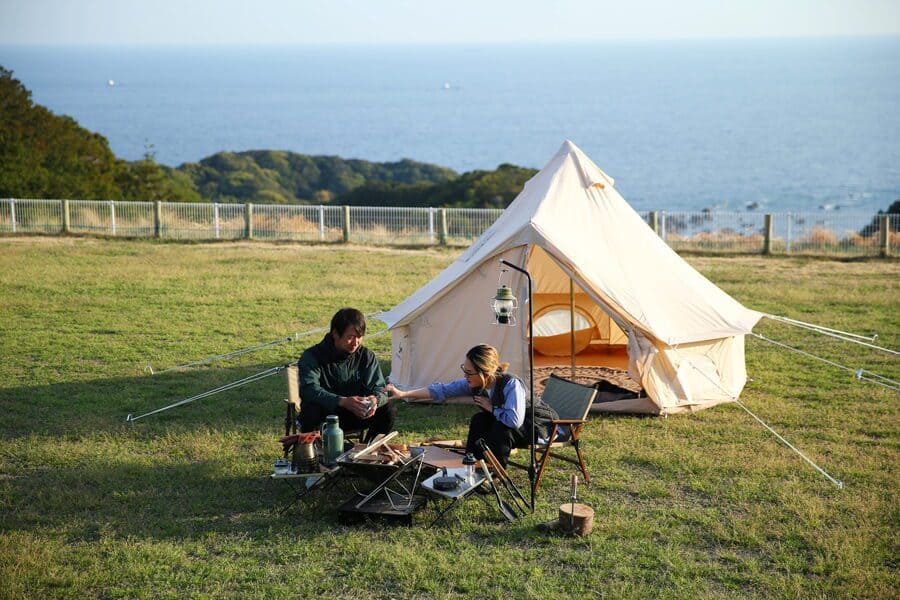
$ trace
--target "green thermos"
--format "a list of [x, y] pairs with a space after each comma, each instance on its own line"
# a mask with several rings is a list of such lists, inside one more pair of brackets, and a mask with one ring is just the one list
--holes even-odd
[[328, 415], [325, 422], [321, 425], [320, 430], [321, 437], [323, 444], [323, 463], [327, 466], [334, 466], [338, 457], [343, 453], [344, 438], [343, 433], [339, 426], [339, 419], [337, 415]]

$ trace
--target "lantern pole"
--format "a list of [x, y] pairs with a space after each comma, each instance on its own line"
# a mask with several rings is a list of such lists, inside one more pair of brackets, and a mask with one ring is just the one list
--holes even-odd
[[531, 492], [530, 499], [530, 504], [531, 512], [534, 513], [535, 497], [535, 477], [536, 473], [535, 466], [535, 418], [534, 377], [534, 356], [533, 333], [533, 282], [530, 273], [526, 270], [504, 259], [500, 259], [500, 263], [509, 267], [525, 275], [527, 279], [528, 283], [529, 327], [529, 374], [530, 398], [531, 438], [529, 442], [530, 452], [530, 464], [528, 472]]

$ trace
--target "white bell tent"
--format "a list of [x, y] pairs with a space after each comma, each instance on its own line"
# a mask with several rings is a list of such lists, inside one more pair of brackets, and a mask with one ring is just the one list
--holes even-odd
[[514, 374], [528, 379], [528, 291], [526, 278], [513, 271], [504, 276], [521, 304], [516, 327], [492, 326], [490, 300], [497, 290], [501, 258], [526, 268], [534, 280], [535, 350], [544, 355], [570, 360], [573, 344], [576, 354], [590, 347], [627, 344], [629, 376], [641, 384], [648, 397], [605, 403], [604, 410], [666, 414], [700, 409], [737, 398], [745, 385], [744, 337], [763, 315], [743, 306], [709, 281], [669, 248], [613, 188], [613, 181], [570, 141], [566, 141], [545, 167], [533, 177], [496, 222], [453, 264], [393, 309], [377, 316], [392, 330], [392, 382], [403, 387], [416, 387], [460, 377], [459, 365], [469, 347], [484, 342], [495, 346]]

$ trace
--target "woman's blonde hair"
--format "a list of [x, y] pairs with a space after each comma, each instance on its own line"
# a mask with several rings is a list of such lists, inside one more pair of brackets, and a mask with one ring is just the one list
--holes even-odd
[[466, 357], [472, 364], [482, 377], [484, 387], [490, 385], [498, 374], [505, 372], [510, 364], [503, 361], [501, 364], [498, 352], [494, 347], [487, 344], [480, 344], [473, 347], [466, 353]]

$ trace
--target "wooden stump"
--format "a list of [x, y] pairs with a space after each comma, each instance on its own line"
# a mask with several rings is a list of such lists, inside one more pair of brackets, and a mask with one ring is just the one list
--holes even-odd
[[593, 526], [594, 510], [589, 506], [584, 504], [567, 502], [559, 506], [558, 526], [560, 530], [579, 536], [585, 536], [591, 533]]

